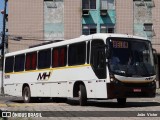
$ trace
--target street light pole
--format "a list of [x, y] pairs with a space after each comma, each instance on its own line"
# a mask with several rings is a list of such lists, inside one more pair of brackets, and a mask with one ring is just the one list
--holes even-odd
[[1, 93], [4, 94], [4, 88], [3, 83], [4, 81], [3, 80], [4, 66], [4, 56], [5, 52], [4, 54], [5, 50], [4, 52], [5, 46], [5, 41], [6, 43], [5, 38], [5, 31], [6, 27], [5, 29], [6, 25], [6, 12], [7, 0], [4, 0], [4, 9], [3, 22], [3, 26], [2, 37], [2, 41], [1, 45], [2, 43], [1, 55], [2, 69], [2, 74], [1, 87]]

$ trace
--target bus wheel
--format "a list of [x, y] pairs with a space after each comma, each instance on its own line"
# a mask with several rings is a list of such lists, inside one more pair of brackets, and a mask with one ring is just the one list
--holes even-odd
[[23, 90], [23, 99], [24, 103], [29, 103], [31, 100], [31, 96], [30, 89], [27, 85]]
[[79, 102], [80, 106], [85, 106], [87, 103], [87, 96], [86, 89], [84, 85], [80, 84], [79, 88], [80, 86], [79, 90], [79, 94], [78, 92], [79, 98]]
[[117, 98], [117, 101], [119, 105], [125, 105], [126, 103], [126, 98]]

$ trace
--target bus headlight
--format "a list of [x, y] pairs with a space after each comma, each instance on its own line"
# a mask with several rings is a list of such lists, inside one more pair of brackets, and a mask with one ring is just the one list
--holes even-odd
[[110, 81], [113, 82], [114, 80], [114, 78], [111, 78]]

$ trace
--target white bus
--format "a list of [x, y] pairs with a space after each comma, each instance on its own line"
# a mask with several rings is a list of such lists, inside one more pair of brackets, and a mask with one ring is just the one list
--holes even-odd
[[86, 105], [88, 99], [112, 99], [116, 98], [118, 103], [122, 105], [126, 104], [126, 98], [132, 97], [155, 97], [156, 85], [156, 75], [152, 49], [151, 42], [144, 38], [129, 35], [117, 34], [103, 34], [99, 33], [95, 34], [86, 36], [82, 36], [78, 38], [63, 41], [19, 51], [6, 54], [4, 62], [4, 89], [5, 93], [14, 96], [23, 96], [24, 102], [31, 102], [34, 98], [43, 97], [74, 98], [78, 98], [80, 106]]

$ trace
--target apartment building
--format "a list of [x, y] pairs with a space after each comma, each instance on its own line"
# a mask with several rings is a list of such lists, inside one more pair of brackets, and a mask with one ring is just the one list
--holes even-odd
[[8, 3], [8, 17], [9, 21], [8, 23], [9, 41], [9, 46], [8, 48], [9, 52], [27, 48], [32, 45], [40, 43], [48, 41], [46, 40], [68, 39], [77, 37], [83, 34], [85, 35], [99, 32], [108, 33], [114, 33], [116, 29], [115, 28], [116, 19], [115, 4], [115, 0], [33, 0], [35, 1], [29, 0], [9, 0]]
[[28, 48], [30, 46], [41, 43], [54, 40], [61, 39], [66, 40], [72, 38], [78, 37], [81, 35], [86, 35], [94, 33], [122, 33], [127, 34], [136, 35], [149, 38], [153, 44], [153, 48], [157, 49], [159, 64], [160, 62], [160, 15], [160, 0], [9, 0], [8, 3], [8, 51], [10, 52]]

